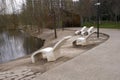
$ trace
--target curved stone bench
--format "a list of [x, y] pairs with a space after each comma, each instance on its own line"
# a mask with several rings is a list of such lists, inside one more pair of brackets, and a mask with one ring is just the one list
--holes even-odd
[[47, 61], [54, 61], [60, 57], [61, 57], [60, 47], [65, 43], [66, 43], [67, 40], [71, 38], [71, 36], [68, 36], [63, 38], [55, 44], [54, 47], [49, 47], [42, 49], [39, 50], [34, 52], [31, 56], [32, 62], [32, 63], [36, 63], [35, 62], [40, 60], [41, 59], [47, 59]]

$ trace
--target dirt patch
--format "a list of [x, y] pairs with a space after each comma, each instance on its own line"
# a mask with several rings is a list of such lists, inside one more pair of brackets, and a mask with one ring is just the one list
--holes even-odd
[[[9, 63], [0, 64], [0, 79], [5, 80], [9, 78], [10, 79], [14, 78], [15, 80], [17, 75], [19, 78], [19, 80], [27, 79], [31, 80], [37, 76], [38, 76], [47, 71], [54, 68], [54, 67], [58, 66], [75, 57], [81, 54], [82, 54], [92, 48], [100, 44], [101, 43], [102, 43], [108, 39], [108, 36], [106, 34], [100, 33], [100, 38], [98, 38], [96, 37], [96, 33], [95, 33], [91, 36], [90, 36], [88, 40], [91, 43], [85, 46], [79, 46], [81, 45], [76, 46], [73, 46], [72, 43], [76, 38], [80, 37], [80, 35], [76, 36], [74, 36], [74, 33], [75, 29], [68, 29], [63, 31], [62, 30], [58, 30], [57, 29], [58, 37], [56, 40], [54, 37], [54, 33], [50, 30], [47, 31], [40, 35], [37, 35], [37, 37], [44, 38], [46, 41], [44, 47], [52, 46], [63, 37], [65, 36], [72, 35], [73, 37], [66, 42], [61, 48], [62, 57], [53, 62], [47, 62], [47, 60], [41, 60], [38, 62], [34, 64], [31, 61], [30, 56], [32, 55], [29, 55], [19, 59], [17, 59], [13, 61], [7, 62]], [[21, 70], [19, 71], [16, 70]], [[15, 75], [16, 73], [16, 77]], [[17, 73], [18, 72], [20, 73]], [[14, 74], [11, 74], [12, 73]], [[30, 75], [27, 75], [28, 74]], [[10, 76], [11, 75], [13, 76]]]

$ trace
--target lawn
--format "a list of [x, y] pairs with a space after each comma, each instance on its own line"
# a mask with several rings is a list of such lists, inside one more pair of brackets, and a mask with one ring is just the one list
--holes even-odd
[[[101, 22], [100, 24], [100, 28], [107, 28], [120, 29], [120, 22], [117, 23], [113, 22]], [[94, 23], [87, 22], [83, 24], [87, 26], [92, 26], [92, 25], [96, 27], [97, 24], [95, 23]]]

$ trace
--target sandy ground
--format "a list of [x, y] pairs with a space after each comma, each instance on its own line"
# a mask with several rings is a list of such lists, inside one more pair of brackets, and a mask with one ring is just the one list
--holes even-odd
[[[52, 46], [63, 37], [65, 36], [72, 35], [73, 37], [66, 42], [68, 43], [66, 43], [61, 47], [62, 57], [53, 62], [47, 62], [47, 60], [42, 60], [34, 64], [31, 61], [30, 57], [31, 55], [26, 56], [22, 58], [17, 59], [6, 63], [0, 64], [0, 80], [2, 79], [5, 80], [9, 79], [9, 80], [13, 79], [13, 80], [15, 79], [16, 80], [15, 75], [16, 73], [19, 78], [19, 80], [31, 80], [37, 76], [39, 76], [43, 73], [55, 67], [60, 65], [69, 60], [81, 54], [82, 54], [92, 48], [103, 42], [108, 39], [108, 36], [101, 34], [100, 33], [100, 37], [98, 40], [96, 37], [96, 33], [92, 35], [89, 39], [90, 43], [91, 42], [93, 43], [86, 46], [78, 46], [74, 47], [72, 44], [72, 42], [77, 38], [81, 36], [79, 35], [80, 36], [75, 36], [74, 33], [76, 29], [74, 28], [69, 28], [71, 29], [66, 29], [63, 31], [61, 30], [57, 30], [57, 32], [58, 38], [56, 39], [54, 38], [54, 34], [53, 30], [44, 29], [43, 34], [39, 35], [36, 33], [31, 35], [34, 35], [40, 38], [42, 38], [46, 40], [44, 45], [43, 48], [45, 47]], [[11, 77], [8, 77], [12, 74], [11, 73], [15, 74]], [[29, 75], [26, 74], [28, 71]], [[19, 72], [19, 74], [17, 73], [15, 72]]]

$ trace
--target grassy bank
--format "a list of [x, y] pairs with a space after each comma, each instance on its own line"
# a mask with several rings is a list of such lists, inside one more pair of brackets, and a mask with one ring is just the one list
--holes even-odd
[[[116, 23], [117, 22], [100, 22], [100, 28], [107, 28], [120, 29], [120, 22]], [[87, 22], [83, 24], [87, 26], [92, 26], [92, 25], [96, 27], [96, 23], [94, 22], [95, 23], [91, 22]]]

